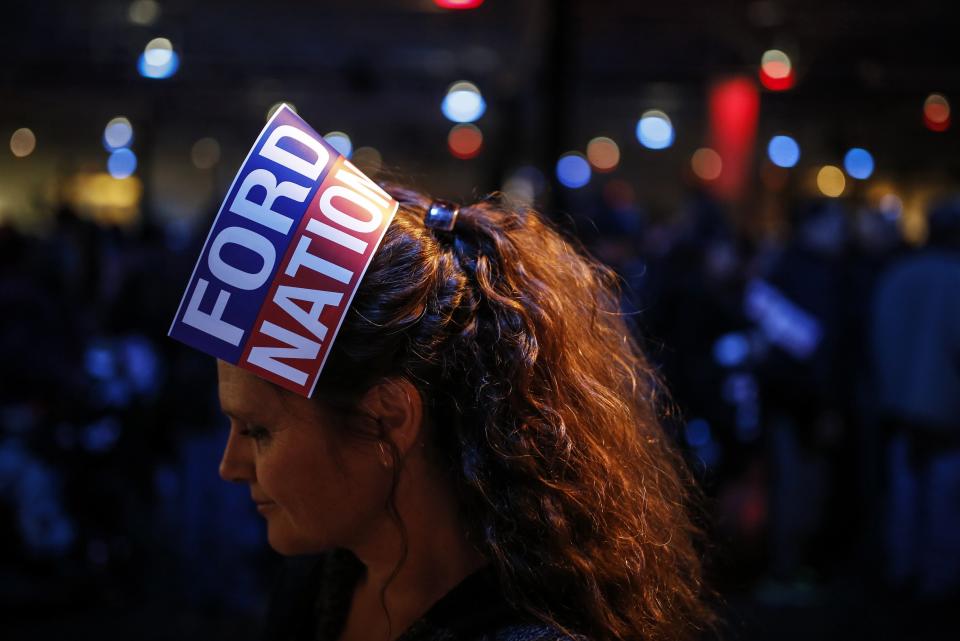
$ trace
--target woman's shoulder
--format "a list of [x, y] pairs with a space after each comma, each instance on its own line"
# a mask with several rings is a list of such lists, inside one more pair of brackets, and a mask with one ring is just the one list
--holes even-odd
[[514, 607], [505, 596], [493, 565], [488, 565], [467, 577], [437, 602], [397, 640], [400, 641], [588, 641], [582, 637], [572, 637], [563, 633], [555, 627], [544, 623]]
[[482, 641], [530, 641], [589, 641], [584, 637], [579, 635], [574, 637], [564, 633], [555, 627], [541, 623], [525, 623], [504, 626], [496, 630], [492, 635], [485, 637]]
[[[262, 641], [275, 641], [329, 639], [336, 638], [349, 605], [346, 599], [362, 565], [348, 552], [337, 549], [317, 555], [285, 558], [271, 595], [267, 621]], [[419, 619], [399, 637], [397, 641], [590, 641], [583, 636], [571, 636], [514, 608], [505, 597], [493, 567], [488, 565], [467, 577], [437, 602]]]

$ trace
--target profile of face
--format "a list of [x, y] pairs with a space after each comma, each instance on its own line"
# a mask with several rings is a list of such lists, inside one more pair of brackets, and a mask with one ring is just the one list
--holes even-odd
[[248, 484], [252, 501], [267, 522], [269, 544], [274, 550], [285, 555], [311, 554], [335, 547], [353, 547], [379, 528], [386, 517], [386, 503], [391, 481], [391, 473], [377, 444], [344, 437], [336, 429], [334, 414], [325, 410], [315, 401], [284, 391], [248, 371], [218, 360], [219, 395], [222, 411], [230, 418], [230, 431], [218, 472], [224, 480]]

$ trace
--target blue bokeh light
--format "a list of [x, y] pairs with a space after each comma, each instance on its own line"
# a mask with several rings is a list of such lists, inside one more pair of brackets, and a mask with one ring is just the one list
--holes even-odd
[[713, 353], [715, 361], [720, 365], [726, 367], [736, 367], [743, 363], [749, 354], [750, 350], [750, 346], [746, 336], [738, 332], [731, 332], [720, 337], [714, 344]]
[[115, 375], [116, 370], [113, 355], [109, 349], [104, 346], [94, 345], [87, 348], [84, 357], [84, 363], [86, 372], [92, 377], [100, 380], [109, 378]]
[[846, 154], [844, 158], [844, 167], [848, 175], [856, 179], [864, 180], [871, 176], [875, 167], [874, 160], [871, 154], [865, 149], [856, 147], [850, 149]]
[[712, 438], [710, 425], [706, 420], [699, 418], [694, 418], [688, 422], [685, 428], [685, 439], [690, 446], [695, 447], [701, 447], [707, 444]]
[[105, 148], [110, 151], [129, 146], [132, 142], [133, 136], [132, 126], [127, 118], [119, 116], [114, 118], [106, 125], [103, 136], [103, 143]]
[[576, 152], [570, 152], [561, 156], [556, 165], [556, 173], [558, 181], [564, 186], [572, 189], [576, 189], [584, 186], [590, 181], [591, 175], [591, 171], [589, 163], [583, 155]]
[[122, 148], [111, 153], [108, 159], [107, 164], [108, 171], [113, 178], [120, 179], [126, 178], [132, 175], [136, 169], [137, 165], [137, 157], [130, 149]]
[[331, 145], [339, 153], [349, 159], [353, 150], [352, 142], [348, 134], [338, 131], [333, 131], [324, 136], [325, 141]]
[[675, 134], [672, 124], [669, 118], [663, 111], [652, 110], [644, 113], [637, 124], [636, 135], [640, 143], [647, 148], [656, 150], [668, 148], [674, 142]]
[[447, 119], [457, 123], [470, 123], [476, 121], [484, 114], [486, 107], [485, 101], [479, 92], [469, 89], [457, 89], [447, 93], [443, 100], [441, 107], [442, 112]]
[[800, 156], [800, 147], [794, 138], [786, 135], [777, 135], [770, 139], [768, 147], [768, 155], [772, 163], [777, 166], [785, 168], [790, 168], [795, 166], [799, 160]]
[[160, 57], [151, 53], [149, 60], [146, 52], [140, 54], [138, 61], [138, 71], [142, 77], [154, 79], [165, 79], [175, 74], [179, 66], [179, 55], [175, 52], [170, 50], [169, 57], [163, 56], [165, 60], [164, 64], [152, 64], [150, 60], [154, 60]]
[[121, 434], [121, 425], [114, 417], [105, 417], [88, 425], [84, 430], [82, 435], [83, 445], [86, 450], [92, 452], [105, 452], [110, 450], [118, 440]]

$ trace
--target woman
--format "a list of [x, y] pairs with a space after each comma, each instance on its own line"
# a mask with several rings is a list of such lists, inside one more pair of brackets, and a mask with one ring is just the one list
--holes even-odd
[[693, 638], [710, 619], [701, 595], [701, 567], [693, 542], [697, 532], [685, 509], [689, 480], [659, 423], [656, 381], [622, 317], [614, 273], [584, 255], [533, 210], [514, 210], [493, 197], [457, 211], [442, 203], [437, 210], [456, 222], [449, 231], [424, 224], [431, 200], [412, 190], [386, 187], [401, 204], [340, 329], [312, 400], [296, 396], [227, 363], [219, 363], [220, 399], [232, 425], [220, 469], [223, 479], [245, 483], [267, 523], [270, 546], [293, 561], [273, 600], [267, 638], [389, 641], [393, 639], [556, 639], [565, 636], [601, 641]]

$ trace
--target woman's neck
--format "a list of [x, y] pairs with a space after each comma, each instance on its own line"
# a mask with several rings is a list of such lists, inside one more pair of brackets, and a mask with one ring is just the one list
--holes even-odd
[[[402, 556], [402, 542], [399, 530], [389, 518], [371, 528], [367, 540], [356, 543], [351, 549], [366, 568], [354, 588], [353, 604], [344, 633], [349, 633], [352, 626], [367, 626], [371, 631], [376, 627], [372, 621], [362, 621], [379, 613], [382, 620], [386, 621], [381, 602], [381, 592], [386, 584], [384, 599], [391, 623], [390, 639], [394, 638], [425, 613], [431, 606], [465, 578], [487, 564], [487, 560], [473, 545], [459, 516], [455, 499], [449, 484], [429, 472], [430, 468], [421, 457], [408, 457], [396, 491], [396, 506], [407, 532], [407, 554], [396, 576], [390, 579]], [[355, 637], [379, 641], [387, 641], [384, 631], [373, 636]]]

